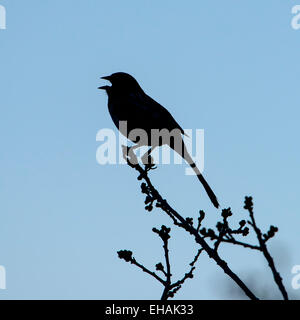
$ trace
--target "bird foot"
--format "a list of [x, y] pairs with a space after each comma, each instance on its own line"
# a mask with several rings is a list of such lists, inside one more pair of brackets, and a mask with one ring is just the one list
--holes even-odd
[[153, 160], [152, 156], [147, 153], [143, 155], [141, 159], [143, 164], [145, 165], [145, 170], [147, 170], [147, 171], [156, 169], [157, 167], [154, 163], [154, 158]]
[[133, 165], [137, 165], [138, 164], [138, 160], [136, 156], [133, 151], [133, 148], [131, 147], [126, 146], [122, 145], [123, 157], [126, 161]]

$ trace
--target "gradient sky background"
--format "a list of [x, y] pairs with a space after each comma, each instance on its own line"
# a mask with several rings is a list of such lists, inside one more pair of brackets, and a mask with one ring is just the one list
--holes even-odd
[[[135, 76], [148, 94], [168, 108], [183, 128], [205, 128], [205, 176], [216, 192], [223, 207], [232, 206], [235, 223], [247, 216], [242, 208], [244, 195], [253, 195], [257, 222], [266, 231], [270, 224], [278, 226], [280, 232], [269, 244], [288, 289], [294, 297], [300, 298], [300, 292], [291, 288], [291, 266], [300, 264], [299, 241], [299, 157], [299, 113], [300, 32], [291, 28], [291, 10], [296, 1], [269, 0], [261, 1], [182, 1], [22, 0], [1, 0], [7, 11], [7, 30], [0, 30], [0, 81], [1, 103], [0, 132], [1, 145], [0, 168], [0, 264], [5, 266], [7, 274], [7, 290], [0, 290], [0, 299], [157, 299], [163, 290], [153, 279], [117, 258], [116, 250], [131, 249], [138, 260], [151, 268], [164, 258], [161, 243], [151, 229], [165, 224], [173, 228], [170, 249], [174, 277], [183, 276], [195, 253], [194, 241], [182, 231], [178, 231], [160, 211], [146, 212], [135, 172], [126, 166], [100, 166], [94, 157], [99, 144], [94, 137], [100, 128], [114, 128], [106, 107], [107, 97], [96, 87], [104, 83], [98, 77], [118, 71], [128, 72]], [[162, 166], [150, 175], [159, 190], [182, 215], [196, 217], [200, 208], [207, 212], [206, 226], [214, 226], [221, 213], [214, 209], [196, 178], [184, 175], [185, 165]], [[265, 262], [258, 253], [224, 245], [220, 251], [231, 267], [262, 297], [279, 297]], [[187, 282], [176, 298], [187, 299], [234, 298], [232, 282], [203, 254], [193, 280]]]

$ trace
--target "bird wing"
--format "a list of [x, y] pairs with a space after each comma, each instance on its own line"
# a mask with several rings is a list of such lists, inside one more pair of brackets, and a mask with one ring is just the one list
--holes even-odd
[[130, 105], [129, 107], [135, 113], [138, 118], [137, 120], [141, 128], [146, 129], [168, 129], [170, 132], [174, 129], [179, 129], [182, 134], [184, 134], [184, 131], [176, 121], [168, 110], [161, 105], [149, 96], [144, 93], [137, 94], [130, 96], [128, 103]]

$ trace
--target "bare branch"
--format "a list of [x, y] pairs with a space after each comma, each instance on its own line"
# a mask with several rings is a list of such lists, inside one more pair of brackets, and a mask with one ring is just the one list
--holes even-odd
[[257, 225], [254, 217], [252, 197], [245, 197], [245, 204], [244, 209], [248, 210], [251, 221], [250, 225], [252, 226], [256, 234], [260, 247], [260, 249], [263, 253], [265, 257], [272, 272], [274, 280], [276, 283], [284, 299], [284, 300], [288, 300], [288, 295], [282, 281], [282, 278], [276, 268], [275, 265], [274, 261], [267, 248], [266, 242], [272, 237], [273, 237], [275, 233], [278, 229], [274, 227], [269, 230], [272, 230], [271, 233], [263, 238], [262, 232], [261, 231]]
[[135, 265], [139, 268], [144, 272], [150, 275], [156, 279], [158, 281], [164, 285], [165, 285], [165, 281], [159, 277], [156, 273], [151, 271], [141, 264], [137, 262], [135, 258], [133, 257], [132, 256], [132, 252], [127, 250], [122, 250], [117, 252], [120, 259], [124, 259], [125, 261]]
[[144, 180], [146, 184], [142, 184], [142, 192], [146, 194], [151, 197], [152, 203], [156, 202], [156, 207], [160, 208], [172, 219], [174, 224], [181, 227], [194, 236], [196, 242], [207, 252], [208, 256], [216, 262], [218, 266], [222, 268], [225, 273], [239, 286], [250, 299], [254, 300], [258, 299], [254, 294], [236, 274], [230, 269], [225, 261], [221, 259], [218, 253], [212, 248], [208, 244], [205, 240], [193, 226], [192, 224], [188, 222], [178, 213], [169, 205], [167, 201], [163, 199], [159, 193], [154, 187], [149, 178], [148, 171], [152, 169], [146, 166], [145, 170], [135, 161], [136, 157], [132, 152], [127, 153], [128, 149], [124, 147], [123, 150], [125, 160], [127, 160], [128, 165], [133, 168], [139, 172], [138, 180]]

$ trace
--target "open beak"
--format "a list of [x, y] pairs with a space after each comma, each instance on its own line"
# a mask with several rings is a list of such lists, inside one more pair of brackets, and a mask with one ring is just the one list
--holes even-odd
[[[106, 85], [98, 87], [98, 89], [106, 90], [111, 87], [109, 86]], [[106, 80], [107, 80], [111, 82], [110, 80], [110, 76], [104, 76], [100, 78]]]
[[105, 89], [109, 86], [102, 86], [98, 87], [98, 89], [107, 90]]

